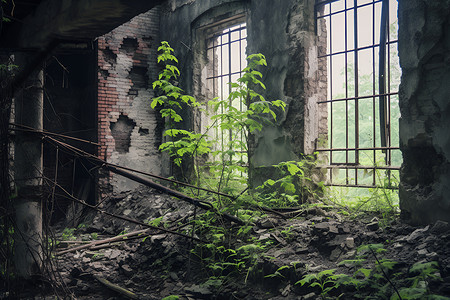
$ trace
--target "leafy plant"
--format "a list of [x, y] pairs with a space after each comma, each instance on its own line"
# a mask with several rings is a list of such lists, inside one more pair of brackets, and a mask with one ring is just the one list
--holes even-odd
[[430, 281], [443, 281], [439, 273], [438, 263], [434, 261], [430, 262], [421, 262], [415, 263], [410, 269], [408, 274], [413, 276], [407, 278], [406, 281], [410, 282], [410, 286], [399, 288], [399, 294], [393, 294], [390, 299], [392, 300], [407, 299], [448, 299], [450, 298], [432, 294], [428, 286]]
[[[229, 194], [239, 193], [239, 197], [232, 199], [220, 196], [214, 197], [198, 191], [195, 196], [200, 199], [207, 199], [216, 210], [233, 214], [248, 223], [235, 228], [225, 228], [220, 218], [212, 211], [197, 215], [190, 223], [191, 227], [185, 229], [187, 234], [200, 235], [210, 243], [196, 245], [191, 251], [192, 255], [198, 259], [209, 278], [213, 278], [221, 282], [230, 276], [244, 274], [244, 283], [253, 274], [259, 272], [258, 261], [267, 247], [271, 245], [271, 241], [258, 241], [250, 237], [254, 221], [263, 214], [253, 208], [256, 204], [265, 204], [261, 198], [255, 197], [250, 193], [242, 193], [248, 188], [248, 153], [249, 135], [261, 130], [264, 126], [275, 125], [280, 114], [284, 114], [285, 104], [282, 100], [269, 101], [256, 91], [266, 89], [262, 79], [262, 74], [258, 69], [268, 65], [263, 54], [254, 54], [247, 57], [248, 65], [242, 71], [242, 77], [231, 83], [229, 96], [225, 99], [216, 98], [207, 102], [207, 109], [177, 86], [180, 74], [176, 65], [178, 61], [173, 54], [173, 50], [167, 42], [163, 42], [158, 49], [159, 53], [158, 62], [164, 64], [164, 68], [152, 86], [160, 95], [152, 99], [151, 107], [158, 110], [166, 125], [164, 133], [165, 140], [158, 149], [169, 154], [175, 165], [181, 167], [185, 162], [189, 163], [193, 162], [194, 178], [190, 178], [197, 185]], [[314, 166], [312, 155], [309, 161], [293, 162], [284, 162], [277, 166], [281, 175], [273, 184], [283, 187], [282, 197], [286, 200], [292, 198], [292, 205], [314, 195], [308, 169]], [[211, 123], [204, 133], [186, 130], [187, 125], [183, 123], [183, 109], [198, 111], [213, 112], [209, 117]], [[152, 225], [159, 226], [160, 219], [154, 219]], [[235, 103], [241, 103], [246, 109], [239, 109]], [[239, 240], [239, 245], [233, 245], [231, 241]], [[289, 237], [289, 231], [282, 233]], [[273, 194], [273, 199], [280, 196]], [[184, 191], [192, 194], [191, 190]], [[218, 132], [223, 134], [213, 135]]]
[[[401, 272], [393, 273], [398, 263], [392, 260], [384, 258], [381, 255], [386, 252], [382, 244], [371, 244], [360, 246], [357, 250], [358, 255], [355, 259], [341, 261], [339, 265], [351, 265], [355, 270], [352, 276], [348, 275], [340, 276], [338, 284], [340, 285], [353, 286], [359, 292], [355, 294], [356, 298], [365, 298], [368, 293], [372, 293], [376, 297], [382, 299], [400, 300], [413, 299], [450, 299], [445, 297], [433, 294], [428, 287], [429, 281], [442, 280], [439, 274], [438, 266], [437, 262], [419, 262], [415, 264], [410, 268], [408, 273]], [[372, 268], [362, 267], [369, 264], [370, 255], [375, 259], [375, 266]]]
[[299, 161], [292, 161], [282, 162], [273, 166], [277, 171], [277, 178], [267, 180], [260, 186], [255, 189], [261, 192], [257, 195], [259, 200], [267, 206], [283, 207], [290, 206], [297, 206], [306, 202], [308, 199], [321, 197], [325, 187], [323, 182], [314, 182], [311, 178], [315, 165], [315, 157], [316, 153], [313, 155], [309, 155]]
[[77, 228], [64, 228], [63, 232], [62, 233], [62, 240], [66, 241], [69, 240], [76, 240], [76, 236], [75, 238], [74, 233], [76, 229]]
[[318, 287], [321, 292], [321, 296], [324, 297], [332, 290], [338, 288], [340, 284], [339, 279], [346, 275], [340, 274], [333, 274], [337, 269], [327, 269], [329, 270], [324, 270], [318, 273], [313, 273], [305, 275], [302, 279], [296, 282], [295, 284], [299, 284], [302, 286], [307, 284], [311, 287]]
[[173, 50], [167, 42], [163, 41], [158, 49], [158, 63], [162, 62], [166, 65], [163, 70], [159, 73], [158, 80], [153, 82], [153, 89], [159, 91], [162, 95], [152, 99], [151, 106], [154, 110], [158, 105], [161, 116], [167, 120], [167, 128], [163, 135], [170, 138], [168, 141], [160, 145], [159, 150], [168, 152], [177, 166], [181, 166], [182, 160], [185, 155], [202, 155], [210, 152], [209, 146], [206, 140], [201, 138], [201, 135], [180, 129], [175, 129], [175, 124], [184, 120], [178, 112], [185, 106], [196, 108], [200, 104], [191, 96], [183, 94], [183, 90], [175, 85], [175, 83], [179, 76], [180, 72], [174, 63], [178, 62], [177, 58], [173, 55]]
[[[276, 109], [284, 112], [285, 103], [281, 100], [269, 101], [265, 100], [263, 96], [255, 91], [253, 87], [265, 89], [265, 85], [261, 82], [262, 75], [256, 68], [267, 65], [265, 58], [262, 54], [255, 54], [248, 56], [248, 66], [242, 70], [243, 74], [236, 82], [230, 83], [231, 91], [226, 99], [215, 98], [207, 103], [214, 114], [210, 117], [212, 124], [205, 132], [201, 133], [176, 128], [176, 124], [182, 122], [183, 118], [179, 112], [185, 107], [195, 110], [203, 110], [195, 98], [184, 94], [183, 90], [174, 84], [178, 79], [180, 72], [174, 64], [179, 62], [173, 54], [173, 50], [167, 42], [163, 42], [158, 49], [160, 53], [157, 61], [165, 64], [165, 68], [153, 84], [153, 88], [159, 91], [161, 95], [153, 99], [151, 105], [153, 109], [158, 107], [162, 117], [167, 119], [164, 135], [168, 140], [160, 146], [160, 150], [169, 153], [175, 165], [180, 167], [183, 161], [189, 158], [195, 161], [195, 178], [198, 184], [203, 183], [210, 187], [214, 186], [219, 191], [231, 192], [232, 183], [246, 185], [248, 169], [246, 165], [248, 160], [247, 154], [248, 134], [262, 129], [265, 124], [273, 124], [277, 117]], [[211, 132], [227, 132], [220, 141], [209, 136]], [[247, 109], [241, 110], [234, 106], [236, 102], [242, 103]], [[211, 178], [218, 182], [210, 184]]]
[[180, 299], [178, 295], [171, 295], [169, 296], [165, 297], [161, 300], [178, 300]]

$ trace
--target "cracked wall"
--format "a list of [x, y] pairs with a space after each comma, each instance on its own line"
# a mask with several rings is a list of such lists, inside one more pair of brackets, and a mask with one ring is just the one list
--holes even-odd
[[326, 119], [327, 112], [318, 110], [317, 99], [326, 97], [326, 68], [325, 61], [318, 62], [318, 51], [325, 48], [320, 46], [324, 41], [324, 33], [317, 35], [315, 29], [315, 1], [305, 0], [213, 1], [189, 1], [168, 1], [163, 10], [162, 26], [165, 30], [161, 32], [163, 39], [168, 41], [175, 50], [175, 54], [179, 60], [179, 68], [182, 75], [179, 85], [188, 93], [195, 94], [198, 99], [203, 99], [202, 75], [205, 71], [202, 66], [204, 52], [198, 50], [202, 45], [198, 29], [207, 24], [229, 19], [234, 15], [242, 13], [246, 15], [248, 38], [247, 54], [261, 53], [266, 56], [269, 65], [262, 70], [267, 90], [261, 92], [267, 100], [281, 99], [287, 103], [286, 113], [280, 112], [276, 126], [265, 127], [263, 131], [253, 136], [249, 146], [252, 169], [251, 173], [253, 185], [257, 185], [265, 179], [266, 167], [283, 161], [300, 159], [302, 155], [312, 153], [320, 135], [326, 135], [326, 121], [319, 127], [319, 119]]
[[[257, 185], [265, 180], [266, 167], [284, 161], [301, 159], [303, 155], [313, 153], [317, 142], [321, 136], [325, 136], [327, 131], [326, 122], [319, 122], [327, 117], [327, 110], [319, 110], [317, 100], [326, 98], [326, 64], [324, 60], [318, 61], [318, 51], [324, 51], [325, 47], [326, 36], [322, 30], [316, 35], [314, 1], [285, 0], [281, 1], [273, 1], [263, 0], [253, 4], [249, 12], [248, 47], [248, 53], [262, 52], [268, 59], [268, 67], [262, 71], [267, 88], [265, 95], [266, 99], [280, 99], [286, 102], [286, 112], [278, 118], [276, 127], [265, 127], [261, 133], [254, 135], [254, 139], [251, 156], [253, 183]], [[272, 6], [277, 7], [275, 11], [266, 8]]]
[[409, 1], [399, 1], [399, 48], [400, 64], [402, 68], [402, 80], [400, 88], [400, 107], [401, 111], [400, 128], [400, 139], [403, 161], [401, 172], [400, 197], [400, 205], [403, 217], [413, 223], [431, 223], [437, 220], [450, 221], [450, 139], [449, 133], [450, 123], [450, 47], [450, 2], [443, 1], [407, 0]]
[[[150, 100], [154, 95], [150, 83], [157, 78], [158, 71], [156, 62], [157, 48], [159, 44], [159, 11], [157, 7], [148, 12], [137, 16], [131, 20], [98, 39], [98, 110], [99, 156], [111, 163], [159, 175], [161, 171], [160, 155], [158, 148], [161, 142], [160, 121], [158, 114], [150, 108]], [[131, 190], [137, 188], [137, 183], [115, 174], [101, 174], [100, 185], [116, 192]]]

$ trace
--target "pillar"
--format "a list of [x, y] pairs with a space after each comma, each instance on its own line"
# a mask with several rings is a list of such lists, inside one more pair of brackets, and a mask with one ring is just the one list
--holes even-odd
[[[43, 168], [42, 141], [40, 135], [21, 131], [17, 131], [15, 137], [14, 163], [15, 183], [17, 196], [13, 201], [15, 212], [15, 225], [14, 239], [15, 243], [14, 262], [18, 277], [29, 278], [33, 275], [39, 274], [42, 267], [42, 175]], [[15, 123], [31, 127], [39, 130], [43, 130], [43, 70], [38, 70], [31, 73], [21, 88], [15, 95]], [[17, 58], [17, 64], [20, 68], [24, 68], [28, 58], [24, 55]]]

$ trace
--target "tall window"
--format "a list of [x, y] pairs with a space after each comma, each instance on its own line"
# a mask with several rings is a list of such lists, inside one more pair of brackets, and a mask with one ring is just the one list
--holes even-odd
[[[235, 82], [241, 77], [243, 69], [247, 66], [246, 55], [246, 47], [247, 43], [246, 39], [247, 35], [246, 25], [242, 19], [238, 19], [226, 27], [222, 26], [210, 30], [206, 40], [206, 47], [208, 60], [207, 73], [207, 83], [212, 97], [217, 97], [223, 100], [227, 99], [231, 91], [231, 87], [229, 83]], [[237, 139], [243, 140], [242, 133], [231, 132], [231, 130], [223, 131], [218, 130], [215, 133], [216, 140], [220, 141], [220, 146], [222, 151], [230, 141]], [[239, 99], [235, 99], [230, 105], [242, 111], [246, 109], [245, 104]], [[244, 151], [244, 149], [233, 149], [235, 152]]]
[[319, 108], [328, 110], [328, 140], [317, 150], [326, 154], [328, 161], [324, 167], [328, 169], [328, 184], [338, 186], [373, 187], [392, 183], [394, 178], [398, 178], [398, 171], [402, 160], [399, 148], [399, 135], [398, 120], [400, 116], [398, 101], [398, 89], [401, 73], [399, 65], [397, 46], [397, 0], [319, 0], [316, 5], [318, 34], [326, 35], [326, 50], [319, 54], [319, 59], [326, 60], [328, 85], [327, 98], [319, 100]]

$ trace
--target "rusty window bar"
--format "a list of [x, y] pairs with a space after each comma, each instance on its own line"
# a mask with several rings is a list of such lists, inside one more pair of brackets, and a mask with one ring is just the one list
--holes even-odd
[[[369, 45], [348, 50], [349, 51], [340, 51], [323, 55], [319, 56], [318, 57], [318, 58], [322, 58], [332, 56], [336, 56], [342, 54], [349, 53], [347, 52], [352, 52], [355, 50], [359, 50], [357, 51], [364, 50], [378, 47], [381, 45], [379, 44], [372, 44], [374, 45]], [[386, 45], [396, 44], [399, 41], [397, 39], [387, 42], [386, 41]]]
[[[318, 57], [321, 58], [327, 57], [329, 73], [329, 99], [318, 101], [318, 105], [327, 103], [329, 112], [329, 148], [316, 149], [316, 151], [329, 153], [329, 165], [323, 168], [333, 168], [340, 167], [346, 170], [346, 186], [350, 186], [348, 169], [366, 169], [360, 165], [360, 151], [371, 150], [373, 163], [377, 161], [377, 151], [381, 150], [385, 155], [385, 163], [389, 167], [375, 166], [368, 169], [400, 170], [398, 166], [392, 166], [392, 150], [398, 150], [400, 147], [392, 147], [390, 119], [391, 115], [391, 97], [398, 95], [398, 92], [392, 92], [390, 84], [391, 74], [390, 69], [385, 75], [380, 65], [378, 83], [379, 90], [377, 94], [377, 81], [375, 70], [377, 66], [376, 59], [376, 52], [379, 52], [379, 65], [386, 63], [383, 59], [387, 53], [387, 63], [390, 67], [390, 46], [397, 43], [397, 39], [391, 39], [389, 34], [386, 34], [386, 25], [384, 29], [384, 38], [381, 24], [390, 24], [386, 13], [389, 0], [375, 0], [358, 5], [358, 0], [342, 0], [338, 1], [316, 1], [316, 29], [321, 18], [329, 22], [328, 30], [327, 53]], [[339, 60], [339, 55], [344, 55], [345, 67], [349, 65], [349, 53], [352, 53], [354, 68], [354, 97], [349, 97], [349, 71], [347, 67], [344, 69], [345, 97], [335, 97], [334, 92], [334, 86], [339, 84], [333, 79], [334, 71], [333, 57]], [[371, 109], [372, 127], [369, 139], [365, 144], [370, 140], [372, 147], [360, 147], [360, 141], [359, 100], [372, 100]], [[372, 59], [371, 66], [371, 93], [359, 92], [359, 52], [370, 49]], [[360, 46], [358, 40], [358, 19], [359, 9], [369, 7], [372, 16], [371, 33], [371, 44]], [[345, 111], [345, 147], [335, 147], [334, 142], [334, 130], [335, 114], [343, 111], [334, 111], [333, 103], [345, 102], [345, 107], [341, 108]], [[333, 52], [333, 30], [340, 30], [334, 27], [332, 18], [344, 15], [345, 23], [345, 50]], [[350, 133], [349, 129], [350, 103], [354, 105], [354, 125], [354, 147], [350, 147], [349, 142]], [[345, 165], [355, 165], [350, 168], [343, 167], [342, 162], [336, 163], [332, 154], [337, 151], [345, 152]], [[384, 116], [379, 125], [381, 135], [383, 133], [382, 128], [384, 128], [386, 137], [383, 142], [380, 139], [382, 135], [378, 136], [376, 114], [377, 107], [376, 102], [379, 98], [379, 117]], [[348, 41], [349, 26], [348, 18], [353, 18], [353, 35], [353, 47], [349, 46]], [[382, 20], [377, 19], [376, 11], [381, 6], [383, 13]], [[354, 171], [354, 186], [360, 186], [358, 179], [358, 172]], [[376, 24], [380, 24], [379, 44], [374, 42], [378, 37], [376, 30]], [[382, 78], [387, 79], [387, 92], [380, 84]], [[372, 185], [366, 185], [372, 187], [376, 186], [375, 173], [372, 177]], [[354, 152], [352, 161], [348, 160], [350, 151]], [[329, 178], [333, 185], [339, 185], [333, 183], [333, 174], [329, 173]], [[382, 147], [376, 147], [380, 141]], [[334, 11], [332, 5], [337, 5]], [[387, 52], [383, 50], [387, 47]], [[349, 12], [352, 12], [352, 17]]]
[[345, 147], [347, 148], [319, 148], [315, 150], [318, 151], [323, 151], [321, 152], [328, 151], [354, 151], [361, 150], [359, 151], [372, 150], [398, 150], [401, 148], [399, 147], [367, 147], [351, 148]]
[[393, 92], [389, 93], [379, 94], [372, 95], [368, 95], [355, 97], [341, 98], [329, 100], [319, 101], [316, 103], [320, 104], [324, 103], [337, 102], [349, 100], [360, 100], [373, 98], [377, 98], [381, 96], [389, 96], [398, 95], [398, 92]]
[[[347, 8], [347, 6], [343, 9], [334, 11], [327, 14], [319, 15], [321, 16], [316, 16], [316, 19], [319, 19], [342, 13], [347, 10], [353, 10], [354, 8], [359, 9], [357, 8], [362, 8], [368, 6], [384, 1], [385, 0], [376, 0], [365, 3], [358, 5], [356, 5], [357, 0], [353, 0], [355, 1], [355, 5], [351, 7]], [[324, 5], [329, 4], [336, 2], [342, 1], [344, 0], [330, 0], [332, 1], [327, 1], [320, 3], [316, 3], [316, 7], [319, 7]], [[349, 1], [353, 1], [351, 0], [346, 0]]]
[[[332, 183], [328, 183], [327, 186], [339, 187], [354, 188], [367, 188], [369, 189], [380, 188], [380, 186], [374, 185], [367, 185], [359, 184], [361, 185], [349, 184], [344, 184]], [[390, 185], [392, 186], [385, 186], [382, 188], [394, 190], [398, 190], [399, 188], [400, 187], [396, 186]]]
[[[245, 21], [239, 22], [241, 23], [224, 24], [215, 32], [206, 37], [206, 53], [212, 53], [212, 57], [208, 57], [211, 62], [212, 60], [212, 76], [207, 76], [206, 80], [212, 83], [213, 97], [218, 97], [221, 99], [226, 99], [231, 91], [231, 86], [227, 84], [232, 82], [234, 78], [240, 78], [242, 75], [242, 69], [247, 65], [243, 65], [242, 60], [245, 59], [246, 37], [246, 33], [244, 34], [246, 27]], [[225, 138], [225, 132], [217, 132], [221, 143], [221, 149], [224, 149], [226, 139], [231, 141], [233, 132], [229, 129], [228, 133], [228, 137]], [[232, 52], [232, 46], [238, 44], [238, 53]], [[242, 112], [243, 106], [242, 101], [239, 102], [239, 108]], [[243, 152], [243, 149], [237, 149], [236, 152]], [[232, 65], [236, 62], [238, 62], [238, 66]], [[238, 70], [234, 71], [234, 67], [238, 67]], [[240, 138], [242, 143], [243, 136], [241, 136]]]
[[317, 103], [319, 104], [323, 103], [336, 102], [350, 100], [359, 100], [363, 99], [376, 98], [382, 96], [389, 96], [398, 95], [398, 92], [390, 92], [392, 93], [388, 93], [380, 94], [370, 95], [355, 97], [342, 98], [330, 100], [318, 101]]
[[351, 165], [342, 165], [337, 164], [333, 165], [329, 165], [323, 168], [332, 169], [357, 169], [372, 170], [376, 170], [380, 169], [385, 170], [400, 170], [400, 167], [392, 166], [375, 166], [377, 167], [371, 166]]

